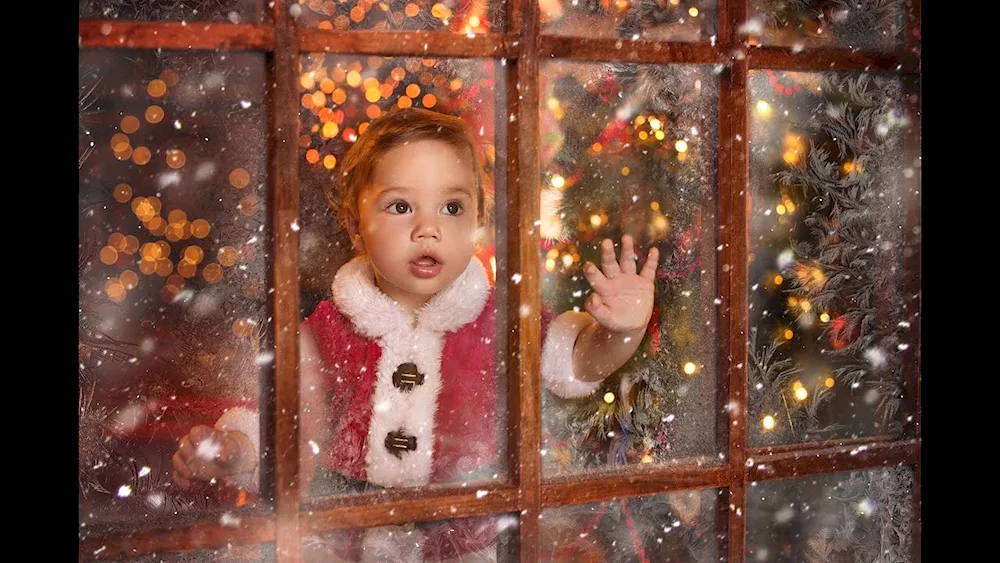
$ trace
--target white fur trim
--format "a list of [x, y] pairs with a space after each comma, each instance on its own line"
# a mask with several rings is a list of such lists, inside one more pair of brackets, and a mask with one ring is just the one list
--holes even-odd
[[231, 475], [225, 478], [227, 482], [243, 490], [254, 492], [259, 491], [260, 475], [259, 453], [260, 449], [260, 425], [258, 412], [243, 407], [236, 407], [226, 411], [215, 423], [215, 428], [219, 430], [241, 432], [248, 437], [253, 447], [254, 452], [244, 452], [244, 455], [254, 456], [256, 462], [254, 471]]
[[[405, 325], [396, 328], [379, 339], [381, 353], [377, 368], [377, 377], [372, 401], [372, 415], [368, 430], [368, 449], [366, 459], [368, 481], [387, 487], [424, 485], [428, 483], [432, 472], [434, 437], [434, 416], [441, 385], [440, 369], [443, 346], [443, 334], [418, 325], [415, 329]], [[393, 386], [392, 376], [400, 365], [409, 362], [416, 364], [418, 371], [424, 375], [424, 384], [414, 386], [409, 392]], [[385, 448], [384, 442], [388, 433], [397, 430], [416, 437], [417, 449], [413, 451], [402, 451], [399, 459]]]
[[558, 396], [565, 398], [576, 398], [588, 396], [601, 385], [601, 381], [587, 382], [577, 380], [574, 375], [573, 364], [573, 352], [576, 341], [581, 331], [594, 321], [589, 314], [575, 311], [565, 311], [550, 323], [547, 336], [542, 348], [541, 373], [543, 383], [548, 390]]
[[[366, 456], [367, 481], [387, 487], [427, 485], [432, 472], [434, 440], [434, 418], [441, 385], [441, 360], [445, 332], [455, 330], [475, 320], [481, 313], [489, 296], [489, 282], [482, 264], [474, 256], [465, 271], [451, 284], [436, 294], [415, 312], [415, 321], [377, 287], [369, 260], [362, 255], [341, 267], [333, 281], [333, 297], [337, 306], [353, 323], [358, 332], [367, 337], [378, 339], [381, 350], [372, 402], [372, 415], [368, 430], [368, 448]], [[424, 376], [424, 382], [407, 391], [396, 388], [392, 382], [393, 373], [404, 363], [414, 363]], [[385, 448], [385, 438], [393, 430], [417, 437], [416, 451], [402, 451], [398, 458]]]
[[[362, 335], [371, 338], [378, 338], [400, 327], [411, 326], [412, 320], [400, 307], [377, 287], [369, 259], [363, 255], [355, 258], [340, 268], [332, 284], [333, 298], [339, 310], [347, 316]], [[453, 282], [435, 295], [416, 311], [417, 324], [436, 331], [445, 332], [455, 330], [476, 319], [481, 312], [489, 296], [489, 282], [484, 268], [477, 258], [473, 257], [464, 272]]]
[[387, 526], [366, 529], [362, 542], [362, 552], [360, 562], [365, 563], [423, 563], [424, 532], [412, 526]]

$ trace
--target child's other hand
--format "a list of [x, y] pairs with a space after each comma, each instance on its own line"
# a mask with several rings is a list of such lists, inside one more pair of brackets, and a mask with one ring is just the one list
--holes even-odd
[[199, 425], [193, 427], [188, 434], [181, 439], [179, 448], [172, 457], [173, 479], [181, 488], [189, 488], [194, 480], [210, 480], [239, 472], [244, 454], [241, 443], [232, 433], [206, 426]]
[[629, 332], [645, 329], [651, 317], [654, 297], [654, 282], [658, 259], [658, 251], [656, 247], [651, 248], [646, 261], [638, 273], [633, 241], [631, 235], [623, 235], [621, 242], [621, 262], [616, 261], [612, 239], [604, 239], [601, 243], [601, 269], [588, 261], [583, 268], [583, 273], [593, 290], [585, 304], [586, 311], [591, 314], [598, 323], [608, 330], [615, 332]]

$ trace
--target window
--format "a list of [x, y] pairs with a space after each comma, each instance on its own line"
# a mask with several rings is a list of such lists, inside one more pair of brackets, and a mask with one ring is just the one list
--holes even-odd
[[[920, 3], [744, 0], [474, 0], [147, 2], [80, 1], [80, 175], [80, 560], [179, 561], [351, 561], [380, 538], [397, 537], [393, 552], [366, 551], [377, 560], [598, 561], [750, 561], [920, 561]], [[478, 256], [495, 286], [496, 316], [482, 345], [493, 352], [479, 392], [449, 399], [474, 413], [496, 411], [484, 434], [449, 426], [443, 439], [475, 444], [479, 455], [451, 460], [456, 470], [423, 486], [367, 487], [345, 480], [315, 484], [312, 467], [326, 451], [310, 437], [309, 389], [301, 385], [299, 327], [329, 294], [333, 274], [352, 257], [350, 241], [328, 214], [326, 191], [337, 186], [344, 152], [380, 114], [412, 105], [464, 117], [480, 143], [495, 221], [479, 233]], [[567, 399], [547, 390], [541, 372], [546, 314], [583, 309], [588, 290], [581, 265], [598, 259], [598, 242], [625, 234], [660, 251], [654, 310], [638, 353], [589, 395]], [[252, 411], [247, 434], [258, 446], [260, 471], [241, 482], [222, 480], [181, 488], [172, 482], [171, 457], [185, 433], [229, 413]]]

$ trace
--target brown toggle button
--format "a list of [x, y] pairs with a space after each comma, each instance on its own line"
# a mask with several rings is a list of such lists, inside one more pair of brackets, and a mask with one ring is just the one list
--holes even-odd
[[420, 373], [414, 363], [406, 363], [399, 365], [392, 378], [394, 386], [404, 391], [410, 391], [417, 385], [422, 385], [424, 381], [424, 375]]
[[402, 451], [415, 451], [417, 447], [417, 442], [416, 437], [407, 435], [401, 431], [392, 431], [387, 434], [384, 444], [387, 450], [397, 458], [401, 458]]

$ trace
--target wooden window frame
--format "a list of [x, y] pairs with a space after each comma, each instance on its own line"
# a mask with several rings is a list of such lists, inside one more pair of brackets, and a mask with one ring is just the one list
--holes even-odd
[[[905, 390], [913, 406], [914, 429], [900, 440], [879, 436], [749, 448], [747, 412], [748, 252], [748, 73], [750, 69], [886, 71], [920, 77], [920, 0], [907, 0], [903, 46], [893, 54], [826, 48], [798, 51], [780, 47], [745, 47], [735, 34], [738, 23], [747, 20], [750, 0], [718, 0], [718, 36], [712, 44], [542, 36], [536, 1], [507, 0], [506, 32], [468, 36], [445, 31], [394, 32], [297, 30], [288, 12], [289, 0], [274, 0], [267, 23], [156, 22], [80, 19], [79, 48], [228, 50], [264, 52], [268, 57], [269, 186], [272, 257], [271, 270], [275, 373], [272, 417], [274, 510], [259, 509], [243, 513], [237, 526], [221, 524], [216, 513], [205, 514], [195, 522], [154, 529], [91, 531], [80, 542], [80, 561], [240, 544], [275, 543], [278, 563], [302, 562], [302, 536], [336, 530], [504, 513], [520, 514], [515, 556], [526, 563], [539, 560], [539, 512], [546, 508], [689, 489], [725, 488], [719, 499], [720, 549], [730, 563], [745, 561], [746, 488], [749, 482], [903, 465], [914, 470], [912, 561], [920, 561], [920, 244], [905, 261], [905, 294], [913, 301], [911, 326], [918, 341], [903, 352]], [[506, 275], [506, 296], [509, 478], [506, 483], [471, 488], [441, 485], [315, 500], [300, 498], [298, 432], [299, 232], [291, 227], [299, 218], [298, 63], [301, 52], [413, 56], [503, 58], [507, 60], [505, 107], [518, 118], [496, 120], [507, 129], [505, 242], [502, 257], [523, 276], [517, 284]], [[718, 263], [733, 267], [715, 269], [719, 294], [717, 378], [719, 404], [734, 405], [719, 422], [726, 455], [717, 465], [645, 465], [552, 478], [542, 477], [540, 459], [540, 316], [517, 314], [523, 305], [540, 312], [539, 231], [533, 227], [540, 215], [538, 138], [539, 62], [544, 58], [643, 63], [693, 63], [721, 65], [718, 188]], [[906, 242], [919, 222], [919, 170], [905, 181]], [[916, 131], [920, 130], [919, 103], [908, 89], [905, 102]], [[911, 161], [921, 154], [918, 134], [905, 140], [904, 157]]]

